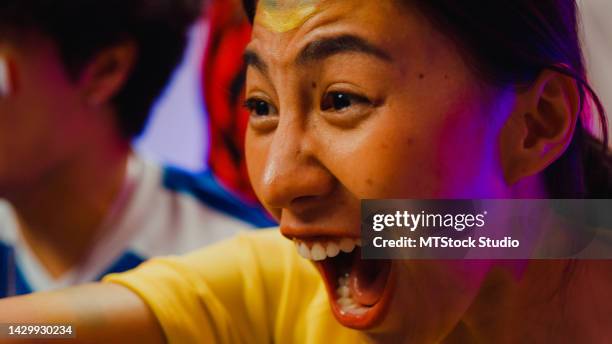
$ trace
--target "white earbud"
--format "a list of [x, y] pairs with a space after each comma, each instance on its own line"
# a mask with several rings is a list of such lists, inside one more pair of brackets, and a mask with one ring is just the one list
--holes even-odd
[[7, 60], [4, 57], [0, 56], [0, 97], [5, 97], [9, 96], [12, 90], [11, 87], [11, 82], [10, 73]]

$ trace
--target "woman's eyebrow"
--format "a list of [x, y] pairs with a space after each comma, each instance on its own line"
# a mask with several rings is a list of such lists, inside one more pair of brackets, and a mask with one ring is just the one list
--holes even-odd
[[304, 64], [328, 58], [334, 55], [349, 52], [355, 52], [370, 55], [386, 62], [392, 61], [391, 56], [387, 52], [362, 38], [354, 35], [346, 34], [340, 36], [324, 38], [311, 42], [301, 51], [296, 60], [296, 64]]
[[246, 67], [250, 66], [255, 68], [257, 69], [262, 73], [267, 75], [268, 71], [268, 67], [267, 65], [256, 52], [248, 49], [247, 48], [243, 54], [243, 60]]
[[[303, 65], [311, 62], [318, 61], [328, 58], [334, 55], [350, 52], [354, 52], [366, 54], [388, 62], [392, 61], [391, 56], [387, 52], [362, 38], [348, 34], [338, 36], [319, 39], [309, 43], [301, 51], [296, 59], [296, 64]], [[267, 75], [268, 71], [268, 66], [256, 52], [247, 48], [243, 55], [243, 59], [246, 66], [250, 66], [256, 68], [262, 73]]]

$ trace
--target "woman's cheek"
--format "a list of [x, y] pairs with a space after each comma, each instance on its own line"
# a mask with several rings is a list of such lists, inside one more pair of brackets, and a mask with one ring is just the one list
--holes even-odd
[[265, 165], [266, 165], [269, 148], [266, 142], [268, 139], [253, 132], [252, 129], [247, 129], [245, 144], [245, 152], [248, 174], [253, 188], [258, 198], [263, 202], [265, 201], [262, 197], [263, 176], [265, 172]]
[[398, 123], [394, 125], [383, 125], [384, 123], [366, 123], [361, 128], [356, 128], [354, 132], [337, 135], [333, 143], [326, 144], [325, 154], [320, 157], [323, 163], [345, 188], [358, 198], [400, 198], [426, 196], [434, 182], [428, 179], [432, 176], [431, 171], [433, 167], [428, 163], [429, 155], [425, 152], [420, 152], [422, 146], [416, 137], [410, 134], [411, 129]]

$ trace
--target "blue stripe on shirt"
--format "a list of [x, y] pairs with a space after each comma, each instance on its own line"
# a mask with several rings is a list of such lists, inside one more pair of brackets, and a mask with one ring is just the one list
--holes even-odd
[[25, 279], [20, 269], [17, 265], [13, 247], [9, 246], [4, 243], [0, 242], [0, 298], [11, 296], [22, 295], [31, 293], [32, 289]]
[[198, 174], [193, 174], [175, 167], [168, 166], [164, 168], [163, 179], [164, 187], [175, 192], [184, 193], [191, 195], [204, 204], [228, 215], [242, 220], [254, 226], [262, 228], [276, 226], [276, 222], [259, 206], [252, 206], [241, 200], [235, 195], [226, 189], [218, 182], [210, 171], [206, 171]]
[[96, 280], [101, 280], [105, 275], [113, 273], [118, 273], [130, 270], [136, 267], [146, 260], [144, 258], [130, 251], [126, 251], [118, 260], [116, 260], [114, 264], [102, 274], [98, 276]]
[[8, 282], [9, 266], [8, 268], [9, 263], [12, 259], [12, 250], [7, 246], [0, 241], [0, 298], [7, 296], [8, 292]]
[[[11, 296], [25, 295], [34, 291], [26, 280], [18, 265], [13, 265], [15, 261], [14, 249], [12, 247], [0, 242], [0, 298]], [[131, 251], [127, 251], [118, 259], [102, 274], [94, 280], [99, 281], [106, 275], [112, 273], [120, 273], [134, 268], [146, 260]]]

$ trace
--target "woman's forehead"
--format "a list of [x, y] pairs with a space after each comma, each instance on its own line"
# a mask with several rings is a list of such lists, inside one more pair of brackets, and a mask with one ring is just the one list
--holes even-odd
[[[386, 60], [403, 60], [408, 51], [415, 55], [419, 52], [428, 53], [440, 40], [438, 36], [431, 32], [433, 28], [419, 15], [414, 15], [409, 11], [398, 11], [394, 1], [386, 0], [261, 0], [258, 6], [252, 38], [247, 50], [255, 53], [270, 66], [287, 66], [298, 60], [299, 52], [310, 46], [315, 46], [332, 51], [385, 51], [385, 54], [374, 54], [392, 56]], [[280, 15], [284, 10], [276, 10], [282, 1], [283, 5], [298, 4], [290, 10], [297, 10], [291, 23], [294, 27], [288, 28], [287, 16]], [[299, 5], [312, 4], [312, 12], [298, 12], [303, 8]], [[376, 49], [356, 49], [363, 46], [376, 47]], [[336, 44], [328, 45], [330, 39], [335, 39]], [[266, 6], [271, 6], [268, 10], [266, 15]], [[367, 44], [354, 44], [363, 42]]]
[[284, 32], [292, 30], [302, 25], [309, 18], [316, 14], [321, 4], [324, 0], [260, 0], [258, 4], [256, 23], [263, 26], [272, 31], [279, 32]]

